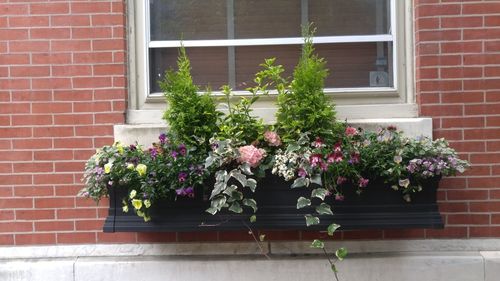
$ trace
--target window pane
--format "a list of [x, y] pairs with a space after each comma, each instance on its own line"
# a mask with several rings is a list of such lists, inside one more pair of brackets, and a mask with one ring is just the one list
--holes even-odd
[[248, 0], [150, 0], [150, 10], [151, 40], [178, 40], [229, 39], [300, 37], [302, 23], [313, 22], [318, 30], [316, 36], [388, 34], [390, 29], [390, 0]]
[[[206, 48], [186, 48], [187, 54], [190, 58], [194, 83], [202, 87], [209, 86], [214, 90], [219, 90], [222, 85], [227, 84], [228, 76], [227, 48], [223, 47], [210, 47]], [[169, 69], [176, 69], [176, 64], [178, 53], [178, 48], [167, 48], [163, 49], [151, 49], [149, 58], [150, 70], [150, 92], [162, 92], [158, 85], [158, 80], [163, 80], [164, 72]]]
[[[392, 79], [392, 55], [389, 55], [391, 44], [383, 43], [351, 43], [347, 44], [317, 44], [315, 47], [319, 56], [324, 58], [327, 62], [326, 66], [329, 70], [329, 75], [325, 83], [325, 87], [332, 88], [373, 87], [389, 87], [393, 86]], [[300, 55], [300, 46], [291, 45], [289, 46], [262, 46], [240, 47], [236, 47], [236, 89], [243, 89], [252, 84], [254, 73], [260, 69], [259, 64], [263, 62], [265, 58], [276, 57], [277, 63], [284, 66], [286, 71], [285, 76], [291, 76], [293, 69]], [[372, 76], [372, 80], [376, 78], [378, 74], [378, 84], [370, 83], [370, 76]]]
[[204, 39], [223, 39], [227, 37], [226, 14], [226, 0], [150, 0], [150, 27], [151, 40], [180, 40], [181, 38], [185, 40]]
[[317, 36], [348, 35], [362, 35], [389, 34], [390, 24], [390, 6], [389, 0], [309, 0], [309, 21], [314, 23], [317, 29]]

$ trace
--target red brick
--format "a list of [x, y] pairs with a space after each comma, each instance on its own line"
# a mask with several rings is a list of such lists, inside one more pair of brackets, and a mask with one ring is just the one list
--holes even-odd
[[0, 128], [0, 135], [4, 138], [24, 138], [31, 137], [32, 135], [32, 129], [30, 128], [21, 127], [18, 127], [14, 128]]
[[[0, 185], [15, 185], [32, 184], [32, 176], [30, 175], [23, 175], [18, 174], [14, 175], [0, 175]], [[5, 159], [1, 159], [4, 160], [5, 162]]]
[[483, 42], [479, 41], [475, 42], [442, 42], [441, 45], [441, 52], [444, 53], [456, 53], [460, 54], [465, 53], [478, 53], [482, 52], [482, 48]]
[[57, 212], [57, 218], [60, 219], [66, 219], [85, 218], [95, 218], [97, 217], [96, 210], [95, 208], [89, 209], [80, 208], [76, 209], [58, 209]]
[[55, 217], [55, 211], [53, 210], [17, 210], [15, 211], [16, 215], [16, 219], [19, 220], [31, 220], [29, 221], [37, 220], [50, 219], [54, 219]]
[[494, 115], [499, 113], [500, 111], [500, 103], [496, 104], [492, 103], [489, 103], [485, 104], [465, 105], [465, 114], [468, 115]]
[[[0, 197], [12, 197], [13, 195], [12, 187], [0, 187]], [[1, 202], [0, 204], [1, 206]]]
[[500, 75], [500, 67], [498, 66], [493, 66], [489, 67], [485, 67], [485, 76], [488, 77], [499, 77]]
[[122, 39], [97, 39], [92, 41], [92, 49], [98, 51], [110, 50], [113, 51], [120, 50], [124, 50], [126, 47], [126, 42]]
[[[164, 232], [156, 233], [153, 232], [149, 233], [137, 233], [137, 243], [167, 243], [176, 242], [177, 238], [177, 236], [175, 232]], [[220, 235], [224, 234], [221, 231]]]
[[418, 84], [420, 84], [420, 89], [422, 92], [427, 91], [453, 91], [462, 90], [462, 81], [458, 80], [453, 80], [449, 81], [445, 80], [440, 80], [436, 81], [422, 81]]
[[91, 53], [74, 53], [73, 55], [73, 59], [74, 63], [109, 63], [113, 62], [113, 59], [112, 52], [93, 52]]
[[481, 90], [481, 92], [466, 92], [462, 91], [460, 92], [442, 93], [441, 95], [441, 99], [442, 103], [475, 103], [484, 102], [484, 94]]
[[27, 14], [29, 10], [29, 9], [28, 5], [22, 4], [0, 4], [0, 13], [2, 16], [13, 15], [18, 15]]
[[485, 51], [488, 52], [499, 52], [500, 50], [500, 41], [485, 41], [484, 43], [485, 47]]
[[500, 163], [500, 153], [493, 153], [489, 152], [491, 153], [485, 153], [471, 154], [470, 159], [471, 163], [476, 164], [485, 164]]
[[41, 4], [31, 4], [30, 6], [30, 10], [31, 14], [51, 14], [49, 15], [58, 14], [65, 14], [69, 12], [69, 7], [68, 3], [45, 3]]
[[21, 90], [17, 91], [16, 89], [16, 91], [12, 91], [12, 101], [23, 101], [27, 102], [46, 101], [52, 101], [52, 95], [51, 91], [45, 90], [33, 90], [29, 91]]
[[13, 245], [14, 243], [14, 235], [10, 234], [0, 234], [0, 245]]
[[443, 188], [450, 189], [461, 189], [466, 188], [466, 182], [465, 178], [453, 177], [445, 177], [447, 178], [443, 178], [440, 182], [440, 188], [445, 189]]
[[460, 40], [462, 39], [461, 32], [460, 30], [431, 30], [429, 31], [418, 31], [416, 36], [417, 40], [417, 42], [434, 41], [449, 41]]
[[500, 17], [499, 15], [496, 15], [492, 16], [485, 16], [485, 26], [500, 26]]
[[470, 227], [470, 237], [498, 237], [498, 235], [500, 232], [500, 227], [493, 226], [490, 226], [486, 227]]
[[125, 117], [124, 113], [98, 113], [96, 114], [95, 115], [95, 124], [123, 124], [125, 121]]
[[[140, 234], [136, 233], [106, 233], [98, 232], [97, 235], [97, 239], [98, 243], [137, 243], [137, 239], [136, 236]], [[168, 236], [169, 233], [165, 233], [165, 236]], [[168, 242], [175, 242], [175, 240], [173, 241], [165, 241]]]
[[96, 75], [125, 75], [126, 72], [125, 65], [119, 64], [110, 64], [108, 65], [94, 65], [93, 68], [93, 74]]
[[470, 205], [470, 211], [473, 212], [480, 212], [487, 213], [496, 212], [500, 212], [500, 204], [497, 203], [499, 202], [471, 202]]
[[[74, 160], [82, 160], [86, 161], [95, 153], [95, 149], [80, 149], [75, 151], [74, 152]], [[114, 142], [114, 138], [110, 143], [108, 143], [109, 145], [113, 143]], [[97, 147], [103, 147], [101, 146], [94, 146]]]
[[111, 111], [111, 104], [108, 102], [78, 102], [74, 104], [74, 111], [77, 112], [107, 112]]
[[342, 233], [342, 237], [344, 240], [348, 240], [371, 239], [382, 239], [383, 237], [383, 231], [379, 230], [356, 230], [354, 231], [343, 231]]
[[53, 196], [54, 194], [54, 190], [52, 186], [15, 186], [14, 188], [14, 192], [15, 196], [20, 197], [34, 197], [49, 196]]
[[91, 14], [98, 13], [107, 13], [111, 12], [111, 5], [109, 2], [93, 1], [91, 2], [86, 2], [88, 3], [80, 2], [72, 2], [71, 5], [71, 12], [74, 13], [87, 13]]
[[[29, 83], [29, 79], [9, 79], [5, 80], [1, 78], [0, 79], [0, 88], [7, 89], [29, 89], [30, 87]], [[12, 106], [12, 104], [8, 105], [11, 106]]]
[[7, 230], [4, 232], [9, 232], [13, 233], [18, 232], [29, 232], [33, 231], [33, 224], [30, 222], [20, 222], [14, 221], [16, 222], [0, 222], [0, 229]]
[[73, 174], [63, 174], [59, 173], [57, 174], [55, 173], [51, 174], [47, 173], [45, 174], [37, 174], [33, 175], [33, 178], [34, 184], [64, 184], [73, 183], [74, 181], [73, 177], [74, 178]]
[[464, 29], [463, 32], [463, 40], [467, 40], [486, 39], [498, 39], [500, 36], [500, 28], [496, 28], [496, 29], [492, 28], [489, 28], [485, 29]]
[[92, 124], [93, 122], [93, 115], [89, 114], [69, 114], [64, 115], [55, 115], [54, 118], [54, 123], [58, 125], [73, 125]]
[[112, 5], [112, 12], [117, 13], [121, 13], [125, 14], [126, 8], [125, 10], [125, 6], [123, 2], [113, 2]]
[[65, 65], [61, 66], [53, 66], [51, 67], [52, 71], [52, 76], [57, 77], [62, 77], [83, 76], [91, 76], [92, 74], [92, 67], [89, 65]]
[[91, 41], [89, 40], [52, 40], [51, 43], [51, 50], [55, 52], [60, 52], [79, 51], [90, 51], [91, 49]]
[[464, 80], [464, 90], [481, 90], [479, 89], [488, 90], [493, 90], [500, 89], [500, 79], [479, 79], [477, 80]]
[[500, 128], [487, 128], [485, 129], [468, 129], [464, 130], [464, 139], [474, 140], [483, 139], [499, 139], [500, 137]]
[[77, 28], [72, 28], [72, 34], [73, 38], [78, 39], [84, 39], [103, 38], [110, 38], [112, 35], [112, 29], [109, 27], [89, 27], [91, 28], [83, 27], [75, 27]]
[[12, 27], [45, 27], [49, 26], [49, 17], [47, 16], [37, 16], [29, 15], [31, 16], [10, 17], [9, 18], [9, 26]]
[[440, 24], [439, 22], [439, 18], [417, 18], [416, 21], [415, 26], [416, 30], [436, 29], [438, 29]]
[[53, 172], [53, 163], [51, 162], [28, 162], [26, 163], [13, 163], [13, 166], [15, 173], [32, 173], [37, 172], [35, 173], [48, 172]]
[[462, 238], [467, 237], [467, 227], [456, 227], [448, 226], [443, 229], [426, 229], [426, 238]]
[[31, 151], [30, 151], [29, 151], [9, 150], [11, 151], [0, 151], [0, 159], [2, 159], [2, 161], [30, 161], [33, 159], [33, 155]]
[[473, 78], [482, 77], [483, 75], [482, 67], [454, 67], [450, 68], [441, 68], [440, 71], [441, 78]]
[[474, 54], [472, 55], [464, 55], [464, 64], [469, 65], [483, 65], [494, 64], [498, 64], [500, 63], [500, 59], [498, 55], [494, 54]]
[[75, 232], [71, 233], [57, 233], [57, 243], [60, 244], [85, 244], [92, 243], [92, 244], [96, 242], [96, 233], [94, 232]]
[[490, 199], [495, 199], [493, 200], [500, 199], [500, 189], [496, 190], [490, 190]]
[[462, 60], [462, 57], [458, 55], [440, 55], [438, 56], [420, 56], [419, 58], [420, 66], [447, 66], [454, 65], [452, 66], [460, 65]]
[[500, 214], [492, 214], [491, 217], [491, 223], [494, 224], [500, 224]]
[[500, 127], [500, 116], [490, 116], [486, 118], [486, 126], [491, 127]]
[[422, 105], [421, 108], [421, 112], [423, 116], [462, 116], [463, 114], [463, 106], [461, 105]]
[[211, 241], [217, 241], [218, 239], [218, 232], [212, 231], [208, 232], [186, 232], [178, 233], [178, 241], [181, 242], [192, 242]]
[[14, 67], [10, 67], [10, 75], [13, 77], [35, 77], [48, 76], [50, 73], [50, 68], [47, 66], [17, 66], [19, 67], [12, 66]]
[[[224, 241], [222, 242], [231, 241], [255, 241], [255, 239], [251, 234], [252, 233], [248, 230], [244, 231], [223, 231], [219, 233], [219, 241]], [[259, 239], [257, 234], [256, 239]]]
[[500, 141], [488, 141], [487, 143], [486, 141], [487, 147], [487, 151], [495, 152], [500, 151]]
[[8, 209], [27, 208], [33, 208], [33, 199], [29, 198], [5, 198], [1, 200], [0, 201], [0, 208], [3, 209]]
[[118, 88], [125, 88], [127, 85], [127, 81], [125, 77], [122, 77], [116, 76], [114, 77], [113, 78], [113, 87]]
[[103, 226], [104, 221], [102, 220], [78, 220], [76, 221], [75, 222], [75, 227], [76, 231], [87, 230], [101, 230]]
[[9, 221], [14, 220], [15, 216], [14, 211], [12, 210], [0, 210], [0, 221]]
[[92, 138], [62, 138], [60, 139], [55, 139], [54, 142], [54, 148], [86, 148], [91, 147], [93, 146], [93, 142]]
[[486, 102], [500, 102], [500, 91], [495, 91], [493, 92], [486, 92]]
[[30, 59], [29, 55], [25, 54], [4, 54], [0, 55], [0, 65], [10, 65], [25, 64], [29, 64], [30, 60]]
[[90, 78], [84, 77], [74, 77], [73, 79], [72, 77], [74, 89], [75, 88], [89, 88], [93, 89], [98, 88], [104, 88], [111, 87], [112, 85], [112, 81], [110, 77], [88, 77]]
[[33, 39], [63, 39], [70, 38], [71, 36], [71, 32], [69, 28], [39, 28], [35, 29], [31, 29], [30, 32], [30, 38]]
[[38, 138], [34, 139], [25, 139], [13, 140], [13, 147], [16, 149], [41, 149], [52, 148], [52, 140], [50, 139], [43, 139]]
[[489, 3], [487, 2], [483, 3], [463, 4], [462, 13], [465, 14], [487, 14], [500, 13], [500, 3], [495, 3], [496, 1]]
[[488, 225], [490, 221], [490, 215], [484, 214], [451, 214], [447, 215], [447, 224], [458, 225]]
[[66, 198], [62, 197], [60, 198], [35, 198], [35, 208], [53, 208], [51, 209], [60, 208], [74, 208], [75, 206], [75, 199], [73, 198]]
[[32, 245], [51, 244], [55, 244], [56, 242], [56, 237], [55, 233], [32, 233], [28, 234], [15, 234], [16, 244], [17, 245]]
[[0, 30], [0, 40], [8, 40], [6, 41], [13, 40], [24, 40], [28, 39], [28, 30], [22, 29], [2, 29], [4, 30]]
[[36, 232], [49, 231], [74, 231], [75, 229], [74, 222], [72, 221], [59, 221], [53, 220], [51, 221], [47, 221], [35, 222], [35, 230]]
[[[10, 163], [0, 163], [0, 174], [8, 174], [12, 173], [13, 169], [12, 168], [12, 164]], [[0, 197], [2, 197], [1, 194], [1, 190], [0, 193]]]
[[476, 165], [467, 169], [463, 174], [465, 176], [488, 176], [492, 174], [491, 171], [490, 166], [480, 166]]
[[482, 27], [483, 25], [483, 17], [478, 16], [472, 17], [468, 17], [462, 16], [460, 17], [445, 17], [441, 18], [441, 27], [444, 28], [454, 28], [473, 27]]
[[117, 38], [122, 39], [122, 40], [126, 38], [126, 30], [125, 26], [116, 26], [114, 27], [113, 28], [113, 38]]
[[71, 63], [72, 58], [70, 53], [42, 53], [40, 54], [33, 54], [32, 56], [32, 60], [33, 64], [47, 64], [56, 65], [67, 64]]
[[500, 188], [500, 177], [469, 177], [467, 180], [469, 189], [470, 188]]
[[488, 198], [488, 191], [486, 190], [447, 190], [447, 199], [451, 201], [461, 201], [480, 200], [487, 200]]
[[[61, 185], [55, 186], [55, 192], [56, 196], [74, 196], [83, 188], [83, 184], [73, 184], [69, 185]], [[85, 162], [81, 161], [82, 165], [83, 166]], [[83, 169], [81, 169], [78, 171], [83, 171]], [[73, 162], [67, 162], [70, 163], [75, 163]]]
[[47, 41], [10, 41], [9, 44], [9, 51], [10, 53], [23, 52], [48, 52], [49, 50], [49, 42]]
[[417, 17], [431, 17], [441, 15], [459, 15], [461, 10], [461, 9], [460, 5], [456, 4], [442, 4], [440, 5], [426, 5], [418, 6], [416, 9], [416, 13]]
[[120, 15], [92, 15], [92, 25], [95, 26], [109, 26], [114, 25], [123, 26], [125, 23], [125, 18], [124, 16], [119, 14]]
[[[94, 100], [112, 100], [116, 99], [125, 100], [127, 99], [127, 91], [124, 89], [96, 89], [94, 92]], [[500, 93], [499, 96], [500, 98]]]
[[85, 15], [66, 15], [62, 16], [52, 16], [51, 19], [51, 25], [54, 26], [90, 26], [90, 17]]
[[72, 88], [71, 79], [67, 78], [39, 78], [37, 79], [33, 79], [32, 81], [32, 85], [33, 89], [70, 89]]
[[127, 105], [125, 101], [113, 101], [113, 111], [118, 111], [125, 112], [127, 108]]
[[457, 150], [461, 152], [484, 152], [485, 150], [485, 143], [482, 141], [477, 141], [463, 142], [459, 141], [461, 142], [450, 142], [450, 146]]

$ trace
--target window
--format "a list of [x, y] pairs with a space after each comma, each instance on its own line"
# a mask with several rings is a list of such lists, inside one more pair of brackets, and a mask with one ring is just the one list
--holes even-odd
[[[175, 66], [178, 49], [182, 41], [191, 60], [195, 82], [202, 86], [207, 85], [216, 92], [221, 85], [228, 84], [235, 90], [245, 94], [244, 89], [250, 85], [254, 74], [265, 58], [276, 57], [278, 64], [284, 65], [286, 71], [285, 75], [289, 76], [300, 54], [301, 38], [301, 26], [313, 21], [316, 31], [314, 40], [317, 53], [326, 59], [330, 74], [326, 82], [325, 91], [335, 98], [341, 117], [343, 111], [351, 113], [350, 118], [370, 116], [365, 106], [373, 108], [371, 115], [383, 117], [411, 117], [416, 116], [412, 93], [411, 64], [413, 56], [411, 49], [411, 4], [409, 0], [204, 0], [151, 0], [147, 1], [129, 1], [129, 24], [132, 32], [130, 48], [131, 54], [131, 94], [131, 110], [164, 109], [163, 98], [157, 83], [167, 69]], [[269, 113], [272, 102], [266, 101], [257, 106]], [[130, 117], [139, 112], [129, 112]]]

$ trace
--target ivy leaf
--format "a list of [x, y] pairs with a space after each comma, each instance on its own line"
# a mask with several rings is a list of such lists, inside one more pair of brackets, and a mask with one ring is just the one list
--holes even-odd
[[239, 181], [242, 186], [246, 186], [247, 180], [246, 176], [240, 172], [241, 171], [235, 169], [230, 172], [230, 176], [234, 177], [235, 179]]
[[209, 155], [206, 159], [205, 162], [205, 168], [210, 168], [208, 167], [212, 166], [216, 159], [212, 154], [211, 151]]
[[250, 222], [252, 223], [256, 222], [256, 218], [257, 219], [255, 215], [252, 215], [250, 218]]
[[309, 182], [310, 181], [306, 178], [300, 177], [295, 179], [293, 185], [292, 183], [291, 188], [296, 188], [306, 186], [308, 186]]
[[215, 215], [217, 213], [218, 209], [213, 207], [208, 207], [210, 208], [206, 209], [206, 212], [211, 213], [209, 214]]
[[342, 248], [337, 249], [335, 253], [335, 254], [339, 261], [341, 261], [346, 257], [348, 252], [347, 253], [347, 249], [346, 249], [342, 247]]
[[317, 173], [313, 175], [312, 176], [310, 182], [318, 185], [321, 186], [322, 186], [322, 183], [321, 174], [317, 174]]
[[336, 273], [338, 272], [337, 268], [336, 268], [335, 264], [331, 264], [331, 270]]
[[225, 194], [229, 196], [231, 196], [232, 192], [237, 190], [237, 186], [236, 185], [232, 185], [228, 187], [222, 192]]
[[257, 184], [257, 181], [255, 179], [249, 178], [248, 180], [247, 178], [246, 186], [250, 188], [252, 192], [255, 192]]
[[307, 215], [305, 216], [306, 222], [306, 226], [310, 226], [312, 225], [319, 224], [320, 222], [319, 218], [311, 215]]
[[340, 227], [340, 225], [333, 223], [328, 226], [327, 231], [329, 236], [333, 236], [334, 232]]
[[215, 196], [220, 194], [221, 192], [227, 188], [227, 186], [225, 182], [223, 181], [219, 181], [215, 183], [214, 188], [211, 193], [210, 199], [214, 198]]
[[252, 173], [250, 165], [248, 163], [244, 163], [240, 165], [240, 169], [244, 174], [249, 175], [253, 175], [253, 173]]
[[235, 200], [239, 201], [243, 199], [243, 193], [239, 191], [233, 191], [230, 196], [233, 200]]
[[300, 209], [311, 205], [311, 200], [308, 199], [304, 197], [299, 197], [297, 201], [297, 209]]
[[323, 188], [317, 188], [312, 191], [311, 195], [312, 199], [314, 197], [319, 198], [323, 201], [328, 193], [328, 190]]
[[324, 247], [324, 242], [320, 240], [316, 239], [314, 239], [310, 247], [312, 248], [323, 249]]
[[320, 205], [316, 207], [316, 212], [321, 215], [327, 215], [325, 214], [332, 215], [333, 215], [333, 213], [330, 206], [326, 203], [321, 203]]
[[238, 202], [234, 202], [230, 207], [229, 210], [235, 213], [242, 213], [243, 210]]
[[262, 242], [265, 240], [266, 235], [265, 234], [261, 234], [260, 236], [259, 234], [259, 241]]
[[257, 203], [254, 199], [250, 199], [246, 198], [247, 199], [243, 199], [242, 204], [243, 202], [243, 205], [250, 207], [253, 209], [254, 213], [256, 212], [258, 208], [257, 207]]
[[296, 143], [291, 143], [287, 146], [286, 153], [290, 153], [296, 151], [300, 149], [300, 145]]

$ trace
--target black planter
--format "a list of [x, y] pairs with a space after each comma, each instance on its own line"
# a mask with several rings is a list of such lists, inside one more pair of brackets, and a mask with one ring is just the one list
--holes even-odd
[[[371, 182], [360, 195], [356, 194], [354, 188], [344, 188], [345, 200], [341, 202], [335, 201], [330, 196], [327, 200], [333, 207], [334, 216], [325, 215], [319, 216], [320, 224], [309, 227], [305, 225], [304, 215], [315, 213], [313, 208], [306, 208], [298, 210], [296, 206], [297, 200], [300, 196], [309, 197], [312, 188], [290, 188], [291, 183], [283, 181], [275, 176], [259, 181], [254, 197], [258, 204], [257, 221], [251, 224], [252, 229], [281, 230], [319, 229], [325, 230], [328, 225], [334, 222], [341, 225], [341, 230], [364, 229], [411, 228], [443, 228], [443, 222], [436, 203], [436, 192], [438, 187], [439, 179], [432, 179], [428, 181], [421, 192], [412, 195], [412, 202], [408, 203], [403, 200], [401, 193], [380, 182]], [[151, 214], [152, 220], [145, 222], [131, 211], [127, 213], [122, 212], [121, 200], [127, 195], [127, 188], [115, 188], [110, 191], [110, 205], [109, 214], [104, 225], [104, 232], [138, 232], [240, 230], [246, 230], [249, 223], [250, 213], [243, 214], [225, 213], [211, 215], [205, 212], [210, 204], [200, 196], [194, 199], [180, 198], [175, 202], [166, 201], [152, 206]]]

